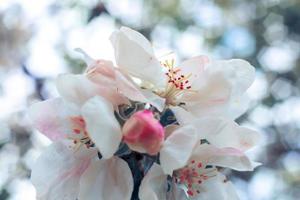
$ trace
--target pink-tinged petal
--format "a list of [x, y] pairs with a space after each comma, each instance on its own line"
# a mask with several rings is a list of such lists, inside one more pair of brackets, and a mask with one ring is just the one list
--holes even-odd
[[71, 116], [75, 116], [79, 115], [79, 110], [78, 110], [65, 102], [60, 98], [54, 98], [56, 99], [51, 99], [33, 104], [28, 110], [28, 114], [33, 126], [38, 130], [45, 135], [50, 139], [54, 141], [60, 140], [64, 138], [69, 134], [72, 133], [72, 123], [70, 119]]
[[211, 145], [205, 144], [201, 144], [203, 145], [199, 145], [194, 149], [192, 157], [189, 159], [194, 160], [196, 160], [202, 162], [203, 162], [207, 165], [211, 165], [216, 166], [229, 168], [240, 171], [251, 171], [256, 167], [258, 166], [258, 163], [253, 162], [241, 151], [240, 150], [228, 147], [226, 148], [218, 148]]
[[158, 164], [154, 163], [143, 179], [139, 189], [139, 196], [140, 200], [166, 200], [167, 194], [167, 189], [168, 185], [167, 180], [167, 175], [165, 175], [162, 169]]
[[119, 123], [115, 118], [114, 113], [113, 106], [107, 100], [100, 96], [96, 96], [88, 100], [83, 106], [81, 110], [82, 115], [86, 123], [86, 128], [89, 135], [92, 140], [99, 149], [101, 153], [104, 158], [110, 158], [117, 150], [121, 140], [122, 136], [121, 129]]
[[260, 135], [256, 131], [240, 126], [232, 120], [228, 120], [223, 118], [215, 118], [207, 117], [209, 118], [198, 119], [193, 122], [192, 123], [196, 128], [200, 138], [208, 140], [210, 144], [220, 148], [226, 147], [230, 147], [238, 149], [242, 151], [246, 151], [254, 146], [258, 143], [260, 139]]
[[200, 189], [199, 194], [198, 194], [193, 198], [191, 199], [196, 200], [239, 200], [239, 198], [232, 183], [226, 179], [226, 178], [223, 174], [219, 173], [214, 177], [210, 178], [202, 183]]
[[126, 27], [122, 27], [119, 31], [115, 31], [110, 38], [115, 52], [115, 57], [118, 67], [131, 75], [141, 79], [141, 80], [146, 81], [159, 86], [164, 86], [166, 78], [164, 74], [161, 66], [154, 54], [150, 43], [143, 35], [131, 29]]
[[117, 157], [113, 157], [107, 160], [108, 159], [97, 160], [91, 163], [91, 164], [82, 176], [80, 181], [80, 185], [79, 200], [115, 200], [119, 199], [126, 200], [130, 200], [133, 189], [133, 181], [132, 174], [126, 162], [121, 159]]
[[182, 167], [185, 166], [191, 155], [194, 147], [199, 142], [197, 134], [195, 129], [191, 126], [184, 126], [184, 127], [177, 129], [166, 139], [160, 152], [160, 157], [161, 165], [165, 173], [171, 175], [173, 171]]
[[96, 84], [88, 79], [85, 75], [64, 74], [57, 77], [56, 83], [57, 89], [60, 95], [65, 99], [69, 101], [79, 105], [83, 105], [88, 99], [97, 95], [102, 96], [110, 101], [115, 106], [129, 102], [127, 100], [123, 95], [119, 94], [116, 87], [114, 87], [114, 83], [111, 79], [107, 78], [102, 80], [103, 85]]
[[95, 156], [96, 152], [82, 148], [76, 152], [67, 144], [60, 142], [55, 142], [46, 149], [33, 166], [31, 176], [31, 180], [36, 189], [37, 193], [37, 199], [58, 200], [64, 199], [65, 200], [73, 200], [78, 197], [79, 183], [80, 178], [82, 174], [90, 164], [91, 158]]

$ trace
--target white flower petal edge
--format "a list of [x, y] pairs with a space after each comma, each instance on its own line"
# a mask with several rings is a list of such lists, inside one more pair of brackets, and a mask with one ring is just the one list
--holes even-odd
[[205, 162], [209, 165], [217, 166], [222, 167], [229, 168], [240, 171], [251, 171], [256, 167], [260, 165], [259, 163], [253, 162], [242, 152], [237, 149], [231, 148], [218, 148], [211, 145], [205, 144], [201, 144], [203, 145], [196, 145], [198, 146], [194, 149], [193, 154], [189, 160], [193, 160]]
[[127, 72], [131, 75], [153, 84], [154, 85], [164, 85], [166, 79], [159, 61], [155, 57], [152, 47], [149, 41], [141, 34], [131, 29], [123, 26], [120, 30], [116, 31], [112, 34], [110, 39], [114, 48], [115, 56], [116, 61], [119, 68]]
[[73, 149], [66, 144], [62, 142], [55, 142], [49, 146], [37, 160], [32, 169], [31, 180], [36, 189], [37, 193], [37, 199], [58, 200], [64, 199], [65, 200], [73, 200], [77, 198], [79, 187], [79, 181], [81, 176], [84, 171], [88, 166], [92, 157], [96, 155], [95, 152], [81, 149], [75, 154]]
[[253, 147], [259, 143], [260, 139], [260, 135], [256, 131], [243, 127], [239, 126], [236, 122], [223, 118], [218, 118], [208, 117], [206, 118], [198, 119], [191, 122], [197, 130], [200, 139], [206, 139], [211, 144], [217, 147], [221, 148], [226, 147], [230, 147], [235, 148], [242, 151], [245, 151]]
[[55, 98], [39, 102], [31, 105], [27, 112], [33, 126], [50, 139], [56, 141], [65, 138], [67, 134], [72, 132], [72, 124], [69, 118], [72, 116], [80, 115], [80, 111], [74, 106], [65, 102], [60, 98]]
[[161, 164], [163, 171], [167, 174], [172, 175], [173, 170], [183, 167], [186, 164], [190, 157], [195, 146], [199, 141], [198, 136], [195, 129], [191, 126], [184, 126], [184, 127], [177, 129], [166, 139], [160, 152], [160, 158]]
[[130, 200], [133, 189], [133, 181], [131, 172], [126, 162], [121, 159], [117, 157], [111, 157], [113, 158], [93, 161], [82, 176], [80, 182], [79, 200], [115, 200], [119, 199], [126, 200]]
[[162, 169], [158, 164], [154, 163], [143, 179], [139, 189], [139, 196], [140, 200], [166, 200], [167, 192], [167, 175], [165, 175]]
[[97, 95], [100, 95], [107, 99], [111, 101], [111, 103], [115, 106], [122, 104], [126, 104], [129, 102], [125, 98], [117, 94], [117, 91], [114, 91], [113, 85], [108, 79], [105, 85], [98, 85], [91, 81], [84, 75], [62, 74], [57, 77], [56, 82], [56, 86], [59, 93], [65, 100], [72, 102], [80, 106], [84, 104], [88, 99], [93, 97]]
[[103, 97], [97, 96], [88, 100], [82, 107], [81, 112], [84, 119], [86, 123], [86, 128], [88, 132], [90, 137], [95, 144], [99, 148], [101, 155], [102, 153], [103, 158], [111, 158], [118, 148], [122, 138], [122, 134], [120, 126], [114, 115], [113, 106], [106, 100]]

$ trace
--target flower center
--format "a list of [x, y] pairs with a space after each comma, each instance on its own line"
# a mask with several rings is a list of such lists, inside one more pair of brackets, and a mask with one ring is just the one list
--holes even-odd
[[69, 136], [68, 134], [68, 139], [71, 139], [73, 142], [75, 146], [74, 145], [74, 149], [78, 149], [83, 145], [85, 145], [87, 149], [94, 146], [94, 144], [90, 138], [87, 131], [86, 132], [86, 127], [84, 119], [80, 116], [74, 116], [70, 118], [70, 119], [72, 123], [72, 132]]
[[177, 97], [186, 91], [190, 91], [191, 87], [190, 82], [188, 79], [190, 78], [192, 74], [185, 75], [182, 73], [180, 68], [176, 67], [174, 67], [174, 59], [170, 59], [172, 60], [166, 60], [160, 64], [166, 68], [167, 72], [165, 74], [168, 78], [168, 83], [165, 91], [160, 95], [165, 98], [167, 104], [176, 105], [175, 101]]
[[197, 162], [193, 159], [187, 166], [181, 169], [180, 169], [175, 172], [175, 179], [176, 183], [184, 185], [187, 189], [187, 193], [190, 197], [195, 196], [195, 195], [200, 193], [201, 189], [201, 184], [208, 179], [212, 177], [216, 176], [217, 170], [216, 168], [206, 168], [206, 166], [201, 162]]

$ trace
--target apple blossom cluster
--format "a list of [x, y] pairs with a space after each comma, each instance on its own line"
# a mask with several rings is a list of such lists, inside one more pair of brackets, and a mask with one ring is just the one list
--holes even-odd
[[247, 158], [246, 152], [259, 142], [259, 134], [252, 130], [238, 125], [234, 120], [244, 112], [245, 92], [254, 81], [255, 69], [247, 62], [239, 59], [214, 61], [205, 56], [194, 57], [176, 65], [173, 59], [162, 60], [155, 57], [151, 44], [143, 35], [129, 28], [123, 27], [110, 35], [115, 54], [116, 66], [109, 60], [94, 60], [81, 50], [88, 67], [83, 74], [64, 74], [57, 76], [56, 85], [60, 97], [33, 104], [28, 111], [34, 127], [53, 141], [37, 160], [32, 169], [31, 179], [37, 191], [37, 199], [44, 200], [180, 200], [188, 199], [207, 200], [234, 200], [238, 198], [233, 186], [220, 171], [225, 168], [241, 171], [250, 171], [260, 164]]

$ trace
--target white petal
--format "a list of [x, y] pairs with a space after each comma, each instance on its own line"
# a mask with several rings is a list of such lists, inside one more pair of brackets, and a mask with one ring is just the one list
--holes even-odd
[[54, 98], [56, 99], [51, 99], [33, 104], [28, 110], [28, 114], [33, 126], [38, 129], [38, 130], [49, 138], [54, 141], [62, 139], [66, 137], [66, 135], [72, 132], [72, 126], [71, 122], [70, 117], [74, 116], [78, 116], [80, 112], [76, 108], [65, 102], [60, 98]]
[[33, 166], [31, 176], [31, 180], [36, 189], [37, 193], [37, 199], [56, 200], [72, 200], [76, 199], [78, 195], [79, 185], [79, 180], [81, 175], [90, 163], [90, 159], [95, 155], [92, 151], [84, 151], [84, 149], [80, 149], [78, 154], [75, 154], [73, 149], [66, 144], [59, 142], [55, 142], [46, 149]]
[[117, 150], [121, 140], [122, 136], [121, 129], [119, 124], [114, 115], [113, 106], [106, 100], [103, 97], [97, 96], [92, 98], [85, 103], [82, 108], [82, 115], [86, 123], [86, 128], [92, 140], [99, 149], [101, 153], [104, 158], [110, 158]]
[[209, 70], [218, 71], [222, 72], [230, 82], [232, 86], [232, 94], [235, 95], [239, 95], [245, 92], [250, 86], [253, 82], [255, 77], [255, 68], [248, 63], [247, 61], [239, 59], [233, 59], [231, 60], [224, 60], [214, 61], [210, 62], [208, 66]]
[[148, 90], [143, 90], [142, 88], [142, 93], [145, 97], [147, 99], [147, 103], [149, 103], [155, 107], [161, 112], [162, 112], [165, 106], [165, 99], [160, 97], [161, 96], [159, 96]]
[[158, 164], [154, 163], [143, 179], [139, 189], [139, 196], [140, 200], [166, 200], [167, 190], [167, 175], [165, 175], [162, 169]]
[[82, 176], [80, 181], [80, 185], [79, 200], [115, 200], [119, 199], [126, 200], [130, 200], [133, 189], [133, 180], [131, 172], [126, 162], [121, 159], [117, 157], [113, 157], [110, 159], [104, 159], [95, 161], [91, 163], [91, 164]]
[[171, 111], [172, 111], [176, 118], [177, 122], [181, 125], [187, 124], [195, 120], [196, 118], [192, 113], [187, 111], [183, 108], [179, 106], [170, 106]]
[[223, 114], [226, 107], [229, 101], [231, 93], [231, 87], [230, 83], [222, 73], [218, 71], [216, 72], [205, 71], [198, 79], [194, 81], [195, 86], [192, 86], [192, 90], [195, 90], [195, 92], [185, 92], [183, 96], [181, 97], [180, 101], [185, 103], [185, 108], [189, 111], [196, 116], [201, 117], [211, 115], [218, 115]]
[[191, 198], [194, 200], [238, 200], [239, 198], [231, 182], [227, 181], [226, 177], [220, 173], [218, 173], [218, 175], [214, 177], [210, 178], [202, 183], [201, 187], [200, 192], [195, 198]]
[[161, 165], [165, 173], [168, 174], [172, 175], [173, 170], [178, 169], [182, 167], [186, 164], [192, 153], [194, 146], [199, 142], [198, 139], [197, 134], [195, 130], [192, 126], [185, 126], [176, 130], [166, 139], [160, 152], [160, 157]]
[[242, 151], [246, 151], [254, 146], [259, 142], [260, 138], [259, 134], [255, 131], [244, 127], [240, 127], [238, 124], [233, 121], [222, 118], [205, 118], [196, 120], [192, 123], [196, 128], [200, 138], [208, 140], [210, 144], [214, 145], [220, 148], [225, 147], [230, 147], [238, 149]]
[[110, 38], [115, 52], [115, 57], [118, 67], [131, 75], [158, 86], [164, 85], [166, 77], [163, 72], [163, 68], [161, 66], [159, 62], [154, 55], [150, 42], [141, 34], [129, 28], [123, 27], [119, 31], [115, 31]]
[[66, 74], [62, 74], [57, 77], [56, 82], [56, 86], [59, 93], [63, 98], [71, 102], [81, 105], [88, 99], [94, 96], [98, 93], [96, 85], [89, 80], [83, 75]]
[[244, 93], [251, 85], [254, 81], [255, 77], [255, 68], [251, 65], [247, 61], [239, 59], [233, 59], [228, 61], [228, 66], [232, 67], [234, 72], [235, 72], [230, 78], [230, 79], [235, 87], [234, 88], [235, 91], [232, 91], [238, 94]]
[[165, 103], [165, 99], [162, 98], [152, 92], [151, 91], [142, 89], [132, 81], [130, 77], [126, 76], [125, 74], [118, 71], [116, 71], [116, 83], [119, 90], [125, 96], [134, 101], [141, 101], [139, 102], [149, 103], [155, 107], [160, 111], [162, 111], [164, 107]]
[[203, 145], [199, 145], [194, 149], [193, 156], [190, 158], [193, 160], [198, 160], [204, 162], [208, 165], [210, 165], [222, 167], [227, 167], [235, 170], [242, 171], [251, 171], [258, 165], [255, 163], [250, 161], [250, 159], [242, 152], [236, 149], [232, 148], [219, 148], [212, 146], [214, 145], [201, 144]]
[[248, 110], [251, 100], [246, 94], [243, 94], [243, 95], [231, 98], [227, 109], [228, 116], [229, 118], [234, 120], [241, 116], [243, 114]]
[[179, 66], [182, 73], [187, 76], [190, 75], [189, 81], [193, 84], [194, 80], [199, 78], [200, 76], [203, 72], [205, 65], [209, 62], [209, 58], [206, 56], [196, 56], [182, 62]]

